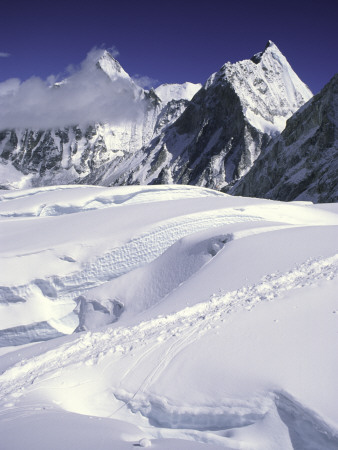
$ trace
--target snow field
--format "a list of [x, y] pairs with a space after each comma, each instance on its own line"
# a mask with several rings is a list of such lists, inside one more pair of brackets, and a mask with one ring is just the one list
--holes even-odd
[[[231, 197], [206, 189], [183, 186], [97, 188], [80, 186], [42, 189], [5, 193], [0, 204], [3, 261], [14, 264], [28, 253], [35, 255], [40, 266], [31, 268], [22, 263], [20, 277], [25, 283], [16, 283], [12, 271], [2, 273], [3, 294], [1, 308], [3, 351], [0, 357], [0, 428], [7, 450], [23, 448], [45, 449], [48, 436], [56, 436], [61, 425], [66, 435], [53, 441], [49, 448], [60, 450], [70, 445], [92, 448], [93, 435], [99, 432], [105, 437], [94, 444], [99, 450], [132, 448], [148, 441], [153, 448], [303, 449], [334, 449], [338, 446], [336, 381], [338, 374], [336, 350], [338, 267], [337, 241], [338, 219], [335, 207], [322, 207], [300, 202], [295, 204]], [[22, 330], [27, 342], [52, 338], [74, 331], [79, 321], [87, 331], [27, 346], [10, 347]], [[83, 297], [83, 310], [73, 313], [78, 295]], [[114, 301], [120, 302], [122, 309], [120, 317], [113, 310]], [[41, 217], [41, 204], [51, 215]], [[22, 439], [14, 431], [14, 426], [22, 428]], [[62, 263], [72, 267], [70, 272], [62, 268]]]

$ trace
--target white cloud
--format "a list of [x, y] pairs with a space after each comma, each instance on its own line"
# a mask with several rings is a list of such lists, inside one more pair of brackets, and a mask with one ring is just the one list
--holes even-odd
[[115, 58], [117, 58], [119, 56], [119, 52], [117, 48], [114, 46], [110, 46], [112, 47], [107, 48], [107, 51]]
[[4, 52], [0, 52], [0, 57], [5, 57], [3, 58], [8, 57], [11, 55], [8, 53]]
[[[7, 95], [15, 94], [15, 92], [19, 89], [20, 85], [20, 80], [17, 78], [13, 78], [9, 79], [4, 82], [0, 83], [0, 98]], [[1, 99], [0, 101], [1, 103]]]
[[[122, 78], [118, 76], [114, 79], [110, 79], [103, 71], [98, 69], [96, 65], [97, 60], [102, 56], [104, 50], [95, 48], [89, 52], [86, 58], [79, 67], [73, 67], [68, 70], [69, 77], [55, 85], [56, 77], [52, 75], [45, 81], [37, 77], [33, 77], [23, 82], [17, 79], [10, 79], [0, 83], [0, 129], [13, 128], [33, 128], [44, 129], [78, 124], [85, 125], [90, 123], [107, 121], [114, 124], [122, 122], [135, 120], [143, 111], [144, 106], [139, 94], [139, 90], [130, 78]], [[114, 55], [118, 51], [113, 49]]]
[[136, 74], [132, 76], [132, 78], [135, 83], [141, 87], [147, 89], [154, 87], [156, 87], [159, 83], [159, 81], [150, 77], [142, 75]]

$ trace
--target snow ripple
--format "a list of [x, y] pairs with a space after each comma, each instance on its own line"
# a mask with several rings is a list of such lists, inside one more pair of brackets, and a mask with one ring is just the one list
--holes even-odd
[[25, 298], [32, 285], [38, 286], [43, 294], [50, 298], [74, 299], [89, 289], [120, 276], [138, 267], [154, 260], [178, 240], [190, 234], [223, 225], [244, 222], [251, 222], [263, 220], [258, 216], [239, 214], [233, 214], [233, 210], [226, 209], [222, 210], [217, 210], [187, 215], [160, 223], [146, 232], [119, 247], [114, 248], [84, 265], [81, 270], [62, 277], [56, 276], [49, 277], [44, 280], [33, 280], [30, 284], [8, 288], [13, 294], [10, 298]]

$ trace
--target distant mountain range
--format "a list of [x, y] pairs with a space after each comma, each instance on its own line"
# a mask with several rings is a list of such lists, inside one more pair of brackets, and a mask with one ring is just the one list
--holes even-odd
[[[311, 92], [295, 73], [275, 44], [269, 41], [263, 51], [246, 60], [233, 64], [227, 63], [217, 72], [211, 75], [204, 86], [192, 83], [161, 85], [155, 89], [145, 90], [139, 87], [107, 51], [103, 51], [96, 63], [98, 74], [104, 72], [111, 81], [124, 79], [124, 87], [135, 100], [143, 105], [143, 113], [135, 118], [116, 124], [105, 122], [83, 126], [75, 124], [63, 128], [45, 129], [7, 129], [0, 131], [0, 184], [3, 189], [62, 184], [92, 184], [105, 186], [139, 184], [189, 184], [207, 187], [238, 195], [256, 196], [284, 200], [310, 200], [316, 202], [332, 202], [338, 200], [337, 89], [337, 75], [332, 79], [319, 94], [313, 97]], [[61, 81], [57, 88], [63, 89]]]

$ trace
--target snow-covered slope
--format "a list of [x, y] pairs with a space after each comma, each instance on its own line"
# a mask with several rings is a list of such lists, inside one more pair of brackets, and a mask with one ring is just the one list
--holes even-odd
[[338, 211], [335, 204], [288, 203], [229, 196], [209, 189], [185, 186], [136, 186], [112, 188], [80, 186], [56, 186], [14, 191], [2, 191], [0, 205], [1, 292], [0, 421], [1, 444], [6, 450], [75, 448], [104, 450], [113, 448], [119, 450], [148, 445], [162, 449], [259, 449], [280, 450], [303, 449], [334, 450], [338, 444], [337, 390], [338, 360], [336, 352], [338, 267]]
[[314, 97], [293, 116], [288, 121], [285, 130], [269, 146], [262, 154], [248, 174], [232, 189], [231, 194], [270, 198], [289, 201], [294, 200], [310, 200], [316, 202], [338, 202], [338, 75], [335, 75], [319, 94]]
[[202, 86], [201, 84], [196, 84], [188, 82], [181, 84], [163, 84], [159, 86], [154, 90], [156, 94], [164, 103], [168, 103], [173, 100], [179, 100], [184, 99], [190, 101]]

